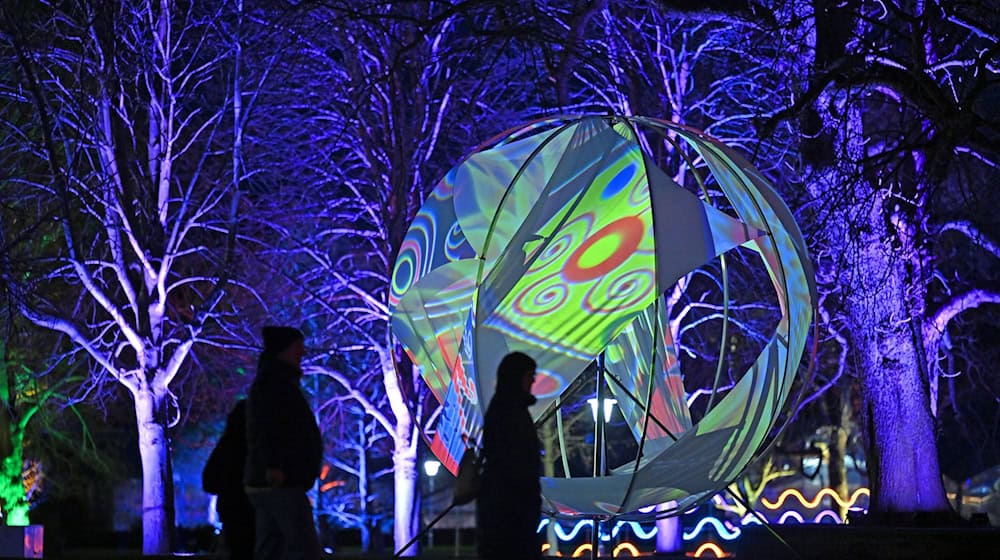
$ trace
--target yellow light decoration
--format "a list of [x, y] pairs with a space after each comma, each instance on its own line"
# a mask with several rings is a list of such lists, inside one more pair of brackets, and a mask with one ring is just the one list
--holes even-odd
[[828, 495], [836, 501], [842, 507], [852, 507], [862, 495], [869, 496], [870, 490], [862, 487], [857, 489], [846, 502], [840, 498], [838, 494], [831, 488], [824, 488], [817, 493], [813, 500], [808, 500], [799, 490], [794, 488], [785, 490], [779, 497], [777, 502], [771, 502], [765, 498], [762, 498], [761, 503], [768, 509], [775, 510], [781, 507], [786, 499], [790, 496], [797, 498], [804, 507], [811, 508], [816, 508], [819, 504], [824, 495]]
[[627, 542], [623, 542], [616, 546], [613, 551], [612, 556], [617, 557], [621, 555], [622, 551], [627, 551], [631, 557], [637, 557], [641, 555], [640, 551], [633, 545]]
[[723, 558], [729, 555], [726, 552], [714, 543], [705, 543], [696, 550], [694, 554], [694, 558], [701, 558], [707, 552], [711, 552], [717, 558]]

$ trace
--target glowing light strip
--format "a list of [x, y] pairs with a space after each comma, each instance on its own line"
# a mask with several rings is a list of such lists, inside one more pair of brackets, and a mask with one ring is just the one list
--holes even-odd
[[[741, 529], [715, 517], [707, 516], [698, 521], [696, 525], [691, 531], [682, 533], [683, 541], [691, 541], [696, 539], [700, 533], [707, 530], [706, 525], [711, 525], [718, 536], [724, 540], [731, 541], [741, 536]], [[659, 530], [654, 526], [647, 531], [636, 521], [619, 521], [612, 530], [610, 534], [601, 534], [601, 541], [609, 541], [616, 537], [624, 525], [630, 525], [635, 536], [641, 540], [648, 540], [654, 538]], [[592, 520], [580, 520], [568, 532], [559, 523], [553, 524], [555, 536], [562, 542], [567, 542], [575, 538], [583, 528], [592, 526]], [[810, 523], [821, 523], [825, 518], [839, 524], [843, 522], [837, 512], [829, 509], [824, 509], [817, 513]], [[787, 511], [782, 514], [775, 523], [780, 524], [788, 523], [790, 519], [794, 522], [805, 523], [805, 518], [796, 511]], [[740, 526], [761, 525], [760, 521], [752, 514], [746, 514], [740, 521]], [[550, 519], [543, 519], [538, 526], [539, 533], [550, 523]]]
[[655, 537], [657, 533], [657, 529], [655, 525], [647, 532], [637, 521], [619, 521], [612, 532], [612, 536], [617, 536], [618, 531], [622, 525], [627, 524], [631, 527], [632, 532], [640, 539], [645, 540], [651, 539]]
[[[809, 501], [798, 489], [788, 489], [781, 494], [776, 502], [771, 502], [764, 498], [760, 502], [771, 511], [782, 506], [789, 497], [796, 497], [802, 505], [808, 508], [816, 508], [824, 496], [829, 496], [842, 506], [852, 510], [864, 510], [854, 505], [863, 496], [870, 496], [870, 491], [866, 488], [857, 488], [847, 501], [840, 499], [836, 492], [830, 488], [824, 488], [818, 492], [813, 499]], [[694, 541], [702, 531], [707, 530], [706, 526], [711, 525], [720, 538], [729, 542], [739, 537], [742, 532], [740, 528], [714, 517], [706, 516], [698, 521], [694, 529], [681, 535], [684, 541]], [[566, 542], [576, 538], [584, 527], [593, 527], [593, 520], [581, 520], [576, 522], [570, 530], [564, 529], [562, 525], [544, 517], [540, 522], [536, 531], [540, 533], [552, 522], [555, 536], [561, 541]], [[629, 525], [634, 535], [641, 540], [653, 539], [658, 532], [655, 525], [648, 530], [636, 521], [618, 521], [610, 532], [601, 535], [601, 540], [606, 542], [617, 536], [624, 525]], [[844, 522], [837, 512], [827, 508], [816, 513], [811, 522], [820, 523], [827, 519], [839, 524]], [[805, 516], [795, 511], [787, 511], [782, 513], [775, 523], [779, 524], [794, 523], [806, 523]], [[740, 526], [761, 525], [760, 521], [750, 513], [740, 519]], [[628, 552], [634, 556], [640, 555], [633, 543], [623, 542], [616, 547], [614, 556], [627, 545]], [[702, 552], [710, 551], [720, 557], [726, 553], [715, 545], [705, 548], [710, 542], [697, 549]], [[577, 557], [590, 550], [591, 544], [585, 544], [577, 548], [572, 556]], [[728, 505], [719, 494], [711, 498], [717, 505]], [[548, 550], [550, 545], [545, 544], [542, 551]], [[642, 508], [647, 511], [651, 511], [656, 507]], [[556, 556], [562, 555], [556, 550]]]
[[612, 555], [616, 557], [620, 556], [622, 551], [627, 551], [631, 557], [637, 557], [641, 555], [640, 551], [633, 545], [627, 542], [623, 542], [616, 546], [613, 551]]
[[831, 510], [823, 510], [814, 518], [813, 523], [820, 523], [824, 517], [830, 517], [835, 522], [833, 523], [842, 524], [843, 522], [838, 513]]
[[761, 498], [761, 504], [771, 510], [775, 510], [782, 506], [785, 500], [790, 496], [796, 497], [801, 503], [804, 506], [811, 509], [818, 506], [823, 496], [827, 495], [834, 499], [841, 507], [849, 507], [854, 505], [861, 495], [869, 496], [870, 492], [868, 488], [859, 488], [853, 493], [848, 501], [842, 500], [836, 492], [830, 488], [824, 488], [818, 492], [813, 500], [807, 500], [803, 494], [797, 489], [792, 488], [786, 490], [781, 494], [776, 502], [771, 502], [765, 498]]
[[[810, 523], [820, 523], [824, 518], [829, 517], [833, 519], [838, 523], [842, 523], [838, 514], [832, 510], [826, 509], [817, 513]], [[783, 513], [775, 523], [784, 524], [789, 517], [793, 517], [797, 522], [801, 523], [805, 522], [804, 518], [797, 512], [791, 510]], [[740, 524], [744, 526], [751, 525], [758, 525], [762, 523], [752, 514], [746, 514], [740, 519]]]
[[576, 536], [583, 527], [589, 527], [593, 525], [593, 520], [583, 520], [576, 524], [569, 533], [566, 533], [560, 524], [554, 524], [554, 531], [557, 537], [558, 538], [563, 541], [569, 541], [576, 537]]
[[703, 529], [705, 525], [711, 525], [715, 528], [715, 532], [724, 540], [733, 540], [737, 538], [741, 535], [741, 529], [737, 527], [730, 530], [723, 522], [716, 518], [708, 516], [701, 519], [692, 531], [682, 533], [683, 540], [688, 541], [694, 540]]
[[719, 558], [724, 558], [727, 554], [726, 552], [714, 543], [705, 543], [696, 550], [694, 554], [694, 557], [698, 558], [702, 557], [705, 553], [709, 551], [713, 553], [714, 557]]
[[[606, 541], [616, 538], [624, 525], [629, 525], [634, 535], [641, 540], [648, 540], [653, 538], [657, 535], [657, 530], [655, 526], [647, 531], [638, 521], [618, 521], [612, 529], [609, 535], [606, 533], [601, 535], [601, 540]], [[583, 528], [593, 526], [593, 520], [580, 520], [568, 532], [558, 523], [553, 524], [554, 532], [558, 539], [565, 542], [574, 539]], [[550, 524], [551, 520], [547, 518], [541, 520], [536, 531], [541, 533], [545, 527]]]
[[804, 519], [798, 512], [794, 511], [785, 511], [779, 518], [777, 522], [779, 524], [786, 524], [789, 518], [795, 519], [798, 523], [804, 523]]

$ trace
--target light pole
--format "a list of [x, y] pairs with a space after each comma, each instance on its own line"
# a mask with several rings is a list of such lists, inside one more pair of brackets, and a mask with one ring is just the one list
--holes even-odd
[[[431, 459], [424, 461], [423, 465], [424, 471], [428, 478], [429, 483], [428, 502], [430, 501], [434, 493], [434, 480], [440, 469], [441, 465], [439, 461]], [[428, 549], [433, 548], [433, 527], [430, 527], [427, 532], [428, 534]]]
[[[611, 415], [617, 400], [603, 397], [603, 387], [598, 386], [598, 398], [591, 398], [587, 400], [591, 408], [593, 419], [595, 423], [595, 455], [594, 476], [604, 476], [606, 472], [606, 424], [610, 423]], [[592, 545], [592, 558], [598, 558], [605, 552], [601, 535], [603, 521], [595, 516], [593, 528], [595, 536]], [[599, 410], [603, 411], [602, 415]]]
[[[605, 356], [603, 352], [597, 356], [596, 386], [596, 393], [595, 398], [588, 399], [592, 412], [593, 419], [595, 423], [594, 430], [594, 454], [593, 477], [602, 477], [607, 474], [606, 457], [606, 424], [610, 422], [611, 413], [616, 400], [605, 397], [604, 376], [606, 372], [605, 363]], [[596, 559], [602, 556], [603, 551], [603, 542], [601, 536], [601, 532], [603, 521], [599, 516], [594, 516], [593, 523], [591, 558]], [[599, 408], [604, 413], [599, 414]]]

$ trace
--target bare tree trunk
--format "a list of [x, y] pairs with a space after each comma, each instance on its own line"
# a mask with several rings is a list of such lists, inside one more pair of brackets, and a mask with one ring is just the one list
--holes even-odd
[[[909, 302], [925, 300], [924, 288], [907, 270], [906, 256], [897, 248], [900, 233], [889, 228], [887, 191], [869, 179], [873, 170], [866, 167], [866, 124], [862, 116], [866, 98], [850, 87], [830, 87], [820, 93], [801, 121], [804, 137], [801, 153], [810, 172], [809, 190], [816, 199], [836, 205], [831, 215], [820, 219], [820, 234], [829, 256], [821, 273], [841, 285], [844, 321], [850, 334], [851, 353], [856, 361], [864, 410], [864, 431], [867, 440], [871, 501], [870, 512], [875, 514], [924, 511], [947, 511], [931, 415], [921, 338], [923, 317]], [[847, 55], [851, 35], [862, 36], [865, 24], [857, 19], [857, 2], [812, 1], [817, 32], [813, 35], [816, 73], [822, 73]]]
[[[872, 513], [948, 511], [938, 461], [933, 422], [929, 410], [927, 384], [922, 375], [922, 353], [914, 343], [920, 329], [921, 317], [913, 316], [906, 306], [908, 285], [905, 264], [891, 247], [891, 234], [886, 227], [880, 195], [860, 178], [840, 177], [835, 170], [827, 170], [819, 184], [843, 186], [854, 182], [856, 186], [850, 197], [858, 202], [855, 215], [845, 223], [828, 220], [825, 235], [840, 247], [845, 258], [842, 276], [849, 285], [844, 312], [851, 336], [852, 353], [857, 359], [864, 410], [864, 432], [867, 439]], [[833, 190], [818, 193], [821, 197], [832, 196]], [[851, 119], [860, 127], [860, 116]]]
[[23, 479], [24, 469], [23, 446], [23, 430], [19, 429], [15, 423], [5, 419], [1, 424], [9, 424], [0, 428], [3, 432], [4, 439], [9, 438], [9, 447], [5, 450], [0, 467], [0, 501], [2, 501], [4, 524], [8, 526], [24, 526], [29, 524], [29, 505], [25, 492]]
[[[872, 494], [870, 511], [880, 513], [915, 511], [947, 511], [948, 507], [943, 488], [925, 379], [921, 378], [921, 354], [914, 346], [901, 289], [902, 271], [874, 255], [868, 255], [873, 261], [858, 263], [859, 268], [886, 266], [894, 273], [885, 275], [885, 269], [871, 269], [862, 274], [876, 273], [886, 279], [888, 285], [867, 297], [858, 294], [848, 306], [853, 325], [854, 348], [862, 368], [861, 385], [865, 404], [864, 425], [870, 453], [868, 461]], [[873, 243], [877, 252], [884, 252], [886, 248], [879, 243]]]
[[163, 411], [166, 403], [165, 394], [153, 390], [147, 387], [141, 389], [134, 395], [140, 454], [143, 476], [142, 505], [143, 555], [165, 554], [170, 552], [170, 539], [173, 521], [172, 517], [173, 507], [166, 501], [172, 498], [172, 482], [169, 475], [169, 449]]
[[837, 422], [832, 431], [830, 444], [828, 450], [828, 456], [827, 469], [830, 487], [836, 492], [841, 501], [835, 505], [841, 520], [846, 521], [848, 511], [847, 502], [849, 489], [848, 485], [846, 463], [846, 451], [849, 431], [850, 409], [850, 402], [849, 395], [839, 394], [839, 399], [837, 413]]
[[[371, 532], [369, 498], [369, 488], [367, 452], [367, 447], [363, 445], [359, 452], [358, 475], [358, 490], [361, 522], [359, 525], [362, 551], [366, 553], [371, 552]], [[367, 434], [364, 417], [358, 423], [358, 428], [361, 434]]]
[[6, 341], [0, 340], [0, 454], [0, 505], [3, 511], [4, 523], [9, 526], [23, 526], [29, 523], [29, 506], [22, 478], [24, 470], [24, 428], [27, 418], [23, 417], [17, 404], [18, 392], [14, 369], [8, 366]]
[[[394, 470], [394, 547], [397, 551], [416, 535], [415, 526], [419, 524], [418, 501], [416, 491], [417, 474], [416, 453], [398, 444], [393, 454]], [[417, 545], [413, 545], [401, 556], [417, 556]], [[401, 434], [399, 429], [396, 434]]]
[[[908, 286], [905, 264], [891, 246], [892, 233], [887, 230], [880, 195], [861, 177], [842, 177], [830, 169], [822, 184], [843, 186], [854, 182], [855, 188], [849, 197], [858, 202], [848, 223], [827, 220], [827, 237], [842, 248], [845, 259], [842, 277], [849, 286], [844, 310], [851, 334], [852, 352], [857, 359], [864, 410], [864, 432], [867, 438], [872, 512], [881, 513], [948, 510], [940, 474], [926, 379], [921, 375], [923, 354], [914, 342], [921, 330], [921, 319], [906, 308]], [[861, 127], [859, 111], [853, 108], [851, 122]]]
[[[412, 415], [405, 401], [390, 353], [391, 349], [382, 352], [380, 358], [384, 386], [395, 418], [393, 437], [394, 443], [393, 459], [394, 471], [394, 546], [397, 551], [416, 535], [416, 528], [419, 524], [419, 516], [417, 494], [417, 459], [416, 432]], [[416, 556], [416, 548], [412, 545], [403, 556]]]

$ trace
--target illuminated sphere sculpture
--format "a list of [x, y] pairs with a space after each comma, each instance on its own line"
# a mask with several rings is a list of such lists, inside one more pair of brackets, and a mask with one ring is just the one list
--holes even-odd
[[[483, 146], [450, 171], [429, 196], [406, 234], [393, 269], [390, 299], [392, 329], [441, 406], [430, 448], [453, 474], [468, 442], [478, 439], [485, 411], [494, 391], [497, 363], [511, 350], [534, 356], [539, 366], [534, 392], [539, 402], [530, 409], [538, 423], [552, 417], [566, 401], [564, 393], [591, 378], [598, 362], [607, 397], [614, 397], [637, 450], [630, 461], [587, 476], [542, 477], [544, 507], [550, 514], [624, 516], [655, 504], [670, 503], [669, 512], [679, 512], [706, 499], [737, 478], [765, 443], [791, 390], [811, 325], [817, 295], [805, 244], [789, 210], [761, 174], [738, 154], [705, 134], [670, 122], [642, 117], [584, 116], [544, 119], [512, 131]], [[696, 421], [690, 407], [691, 394], [669, 323], [668, 295], [681, 278], [737, 248], [754, 253], [770, 281], [779, 318], [755, 359], [739, 372], [716, 370], [707, 405]], [[655, 162], [654, 153], [672, 153], [694, 190], [683, 188]], [[727, 361], [727, 344], [716, 344], [720, 363]], [[563, 432], [558, 433], [562, 457], [567, 457]], [[718, 314], [729, 313], [725, 302]]]

